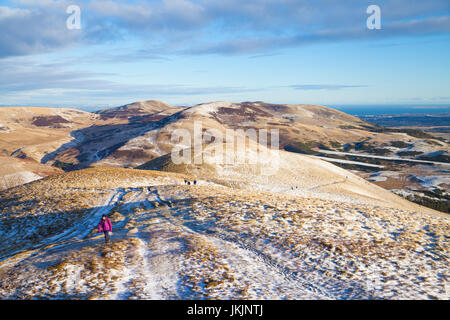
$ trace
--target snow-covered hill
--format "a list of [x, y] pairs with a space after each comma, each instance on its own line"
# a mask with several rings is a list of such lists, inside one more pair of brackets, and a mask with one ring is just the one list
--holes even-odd
[[[158, 170], [188, 174], [220, 184], [234, 188], [249, 190], [273, 192], [320, 199], [388, 206], [400, 209], [412, 210], [437, 214], [434, 210], [419, 206], [367, 181], [348, 171], [315, 157], [266, 148], [247, 140], [247, 148], [239, 148], [228, 144], [203, 146], [202, 152], [195, 154], [192, 148], [186, 151], [192, 158], [189, 164], [174, 164], [172, 160], [172, 154], [168, 154], [137, 167], [139, 169]], [[217, 160], [217, 155], [221, 153], [224, 161], [226, 156], [231, 161], [229, 165]]]

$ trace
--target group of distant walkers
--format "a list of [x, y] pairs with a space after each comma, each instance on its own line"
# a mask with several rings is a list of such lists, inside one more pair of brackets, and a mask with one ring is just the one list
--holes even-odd
[[[191, 184], [191, 181], [184, 179], [184, 183], [188, 185], [192, 185]], [[194, 180], [192, 183], [194, 185], [196, 185], [197, 184], [197, 180]]]

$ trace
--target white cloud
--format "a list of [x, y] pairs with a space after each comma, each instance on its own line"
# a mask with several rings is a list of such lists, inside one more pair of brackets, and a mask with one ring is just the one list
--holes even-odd
[[0, 6], [0, 20], [1, 20], [12, 17], [23, 17], [29, 15], [31, 11], [27, 9], [14, 8], [10, 8], [5, 6]]

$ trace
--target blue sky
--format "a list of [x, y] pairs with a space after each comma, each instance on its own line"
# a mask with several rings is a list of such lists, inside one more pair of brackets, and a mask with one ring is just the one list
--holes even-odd
[[[68, 106], [95, 109], [143, 100], [154, 99], [177, 105], [191, 105], [203, 102], [221, 100], [241, 102], [259, 100], [276, 103], [306, 103], [327, 105], [382, 104], [438, 105], [450, 103], [450, 0], [421, 1], [413, 0], [372, 1], [300, 0], [195, 0], [121, 1], [99, 0], [68, 1], [50, 0], [0, 1], [0, 105]], [[68, 30], [66, 26], [66, 7], [74, 4], [81, 8], [81, 30]], [[373, 3], [381, 8], [381, 30], [368, 30], [366, 8]]]

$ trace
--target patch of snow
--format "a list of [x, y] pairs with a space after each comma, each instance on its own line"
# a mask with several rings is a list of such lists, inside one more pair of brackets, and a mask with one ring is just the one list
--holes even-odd
[[450, 185], [450, 176], [418, 176], [416, 177], [422, 181], [423, 182], [419, 182], [422, 186], [430, 188], [439, 186], [441, 184], [446, 184]]
[[217, 112], [220, 107], [229, 107], [233, 105], [234, 104], [230, 102], [219, 101], [215, 102], [206, 103], [198, 105], [197, 105], [184, 111], [186, 113], [197, 113], [201, 115], [210, 116], [212, 112]]

